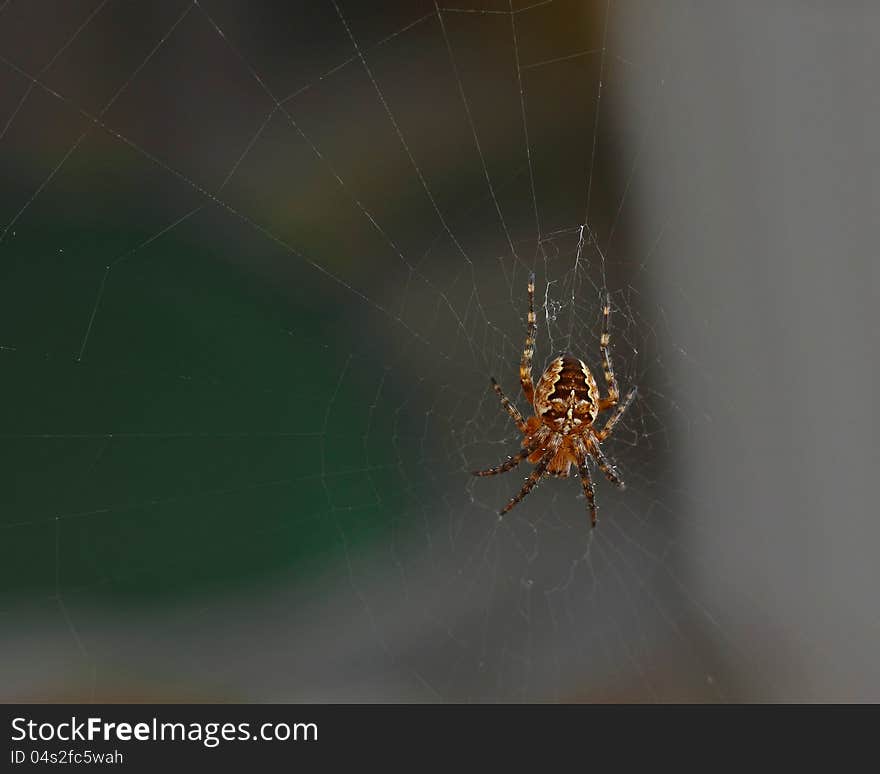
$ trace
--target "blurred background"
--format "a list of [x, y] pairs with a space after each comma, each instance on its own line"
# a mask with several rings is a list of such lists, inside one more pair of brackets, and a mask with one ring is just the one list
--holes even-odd
[[[429, 2], [5, 1], [0, 6], [0, 694], [5, 701], [877, 701], [880, 697], [879, 520], [867, 483], [876, 469], [876, 231], [880, 122], [877, 4], [472, 0], [454, 8]], [[623, 390], [638, 383], [639, 398], [607, 444], [629, 486], [621, 493], [596, 476], [600, 524], [592, 531], [578, 480], [547, 480], [502, 520], [497, 511], [520, 488], [526, 469], [478, 481], [468, 471], [498, 464], [518, 448], [519, 435], [488, 386], [493, 375], [525, 413], [518, 377], [530, 269], [538, 274], [538, 372], [557, 351], [570, 350], [599, 370], [600, 299], [611, 293], [614, 364]]]

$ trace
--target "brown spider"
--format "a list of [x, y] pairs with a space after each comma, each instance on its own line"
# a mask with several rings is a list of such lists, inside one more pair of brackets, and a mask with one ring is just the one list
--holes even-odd
[[[595, 378], [586, 364], [569, 353], [561, 353], [550, 362], [535, 388], [533, 384], [531, 367], [537, 326], [534, 305], [534, 272], [529, 277], [528, 291], [529, 305], [527, 334], [520, 366], [520, 380], [524, 394], [534, 410], [534, 415], [525, 421], [519, 411], [504, 394], [493, 377], [491, 383], [502, 404], [524, 436], [521, 450], [498, 467], [472, 473], [477, 476], [491, 476], [511, 470], [526, 458], [536, 466], [520, 491], [499, 513], [505, 514], [524, 498], [544, 475], [568, 477], [572, 463], [577, 466], [589, 507], [592, 527], [597, 524], [597, 510], [588, 459], [592, 456], [608, 480], [623, 489], [624, 484], [617, 470], [609, 461], [600, 445], [611, 433], [636, 396], [636, 386], [632, 387], [619, 406], [619, 390], [612, 366], [609, 350], [610, 297], [606, 296], [600, 345], [609, 397], [601, 399]], [[596, 430], [594, 423], [599, 413], [616, 406], [615, 410], [601, 430]]]

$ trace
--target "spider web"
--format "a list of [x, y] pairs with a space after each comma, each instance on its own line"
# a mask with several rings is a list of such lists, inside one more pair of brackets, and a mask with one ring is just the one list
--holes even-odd
[[[4, 648], [3, 682], [10, 696], [153, 699], [504, 701], [604, 699], [724, 699], [738, 692], [737, 675], [757, 668], [698, 579], [707, 569], [691, 543], [704, 527], [688, 489], [681, 444], [694, 433], [710, 433], [716, 407], [698, 397], [718, 387], [700, 361], [711, 339], [668, 263], [665, 238], [682, 213], [665, 207], [644, 149], [676, 131], [681, 117], [667, 97], [681, 75], [671, 31], [683, 24], [687, 10], [675, 3], [484, 0], [453, 8], [426, 2], [359, 4], [338, 0], [295, 4], [165, 0], [153, 3], [84, 0], [65, 4], [0, 2], [0, 158], [6, 182], [0, 196], [0, 364], [4, 397], [3, 616], [15, 633]], [[613, 362], [623, 393], [637, 383], [640, 395], [607, 444], [629, 487], [621, 493], [596, 476], [600, 526], [592, 531], [578, 480], [546, 480], [502, 520], [497, 511], [520, 488], [526, 469], [478, 481], [468, 471], [498, 464], [518, 448], [520, 437], [487, 385], [493, 375], [525, 414], [516, 374], [525, 334], [526, 281], [536, 271], [539, 333], [534, 375], [554, 353], [570, 349], [599, 372], [600, 301], [611, 293]]]

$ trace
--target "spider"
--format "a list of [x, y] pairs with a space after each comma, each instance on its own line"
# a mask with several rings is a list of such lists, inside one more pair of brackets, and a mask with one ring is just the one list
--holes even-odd
[[[600, 444], [608, 438], [636, 396], [637, 388], [633, 385], [621, 404], [609, 350], [610, 297], [606, 296], [602, 312], [603, 318], [600, 347], [608, 396], [602, 399], [594, 376], [584, 361], [569, 353], [560, 353], [549, 364], [535, 387], [532, 378], [532, 364], [537, 326], [534, 308], [535, 274], [530, 273], [528, 287], [529, 302], [527, 335], [520, 364], [520, 380], [524, 393], [535, 413], [525, 421], [519, 411], [504, 394], [496, 380], [491, 377], [491, 385], [505, 409], [523, 434], [522, 449], [500, 465], [486, 470], [472, 472], [476, 476], [490, 476], [510, 471], [526, 458], [536, 466], [519, 491], [500, 512], [502, 516], [524, 499], [544, 475], [567, 478], [572, 464], [577, 466], [590, 514], [592, 528], [597, 524], [597, 510], [588, 459], [592, 457], [608, 480], [623, 490], [625, 486], [616, 467], [608, 460]], [[617, 407], [599, 431], [594, 424], [599, 413]]]

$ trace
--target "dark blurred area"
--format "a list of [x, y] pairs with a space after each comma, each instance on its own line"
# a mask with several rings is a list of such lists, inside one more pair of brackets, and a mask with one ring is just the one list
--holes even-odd
[[[877, 323], [873, 224], [877, 207], [877, 8], [853, 2], [834, 9], [800, 4], [485, 0], [447, 9], [430, 2], [9, 1], [0, 5], [0, 694], [4, 700], [200, 701], [875, 701], [880, 698], [877, 521], [866, 487], [876, 459], [871, 391]], [[467, 471], [500, 463], [518, 448], [519, 436], [487, 385], [493, 375], [525, 412], [518, 381], [529, 270], [538, 277], [538, 369], [561, 348], [583, 355], [599, 374], [599, 309], [606, 290], [612, 296], [615, 367], [624, 390], [638, 383], [640, 397], [607, 446], [628, 479], [625, 493], [598, 481], [601, 524], [591, 532], [579, 481], [546, 481], [502, 521], [497, 514], [527, 472], [475, 481]]]

